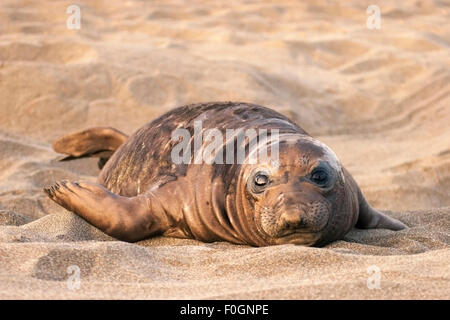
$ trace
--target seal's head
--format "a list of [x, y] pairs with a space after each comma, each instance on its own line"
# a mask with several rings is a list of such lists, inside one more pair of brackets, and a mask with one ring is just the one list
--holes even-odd
[[346, 182], [344, 170], [334, 152], [324, 144], [317, 140], [305, 135], [286, 135], [279, 138], [279, 157], [277, 163], [270, 162], [263, 164], [244, 165], [241, 183], [241, 188], [245, 189], [246, 196], [243, 207], [247, 217], [253, 216], [254, 232], [258, 233], [257, 239], [262, 239], [267, 244], [280, 244], [291, 243], [305, 245], [322, 245], [342, 237], [355, 223], [358, 215], [357, 206], [357, 200], [350, 184]]

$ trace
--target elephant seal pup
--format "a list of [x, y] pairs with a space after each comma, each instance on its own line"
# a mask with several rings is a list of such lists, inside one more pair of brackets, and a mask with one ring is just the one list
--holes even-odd
[[[65, 208], [74, 212], [109, 235], [121, 240], [133, 242], [157, 235], [196, 239], [207, 242], [224, 241], [255, 246], [263, 246], [290, 243], [311, 246], [321, 246], [343, 237], [352, 227], [365, 228], [383, 228], [398, 230], [405, 228], [404, 224], [377, 211], [369, 206], [351, 175], [343, 168], [334, 152], [324, 144], [308, 135], [305, 131], [282, 115], [270, 109], [253, 104], [234, 102], [219, 102], [184, 106], [171, 111], [144, 126], [129, 137], [112, 128], [94, 128], [63, 137], [54, 143], [54, 150], [67, 155], [66, 159], [90, 156], [101, 158], [100, 166], [104, 165], [96, 183], [62, 181], [44, 189], [50, 198]], [[239, 162], [235, 153], [229, 159], [232, 163], [223, 161], [198, 161], [199, 152], [186, 153], [184, 161], [174, 161], [174, 149], [181, 140], [175, 141], [172, 136], [178, 128], [192, 134], [200, 122], [202, 134], [222, 133], [227, 139], [216, 144], [219, 148], [210, 154], [217, 160], [218, 151], [238, 151], [237, 135], [229, 137], [225, 134], [228, 129], [273, 131], [255, 144], [250, 135], [245, 135], [240, 147], [245, 146], [246, 154]], [[274, 161], [251, 161], [253, 155], [261, 150], [262, 145], [278, 153]], [[206, 137], [199, 146], [205, 151], [214, 140]], [[195, 136], [188, 141], [190, 147], [199, 148]]]

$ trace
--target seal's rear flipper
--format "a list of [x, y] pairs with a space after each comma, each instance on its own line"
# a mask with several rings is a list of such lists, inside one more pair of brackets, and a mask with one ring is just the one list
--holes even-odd
[[139, 241], [155, 234], [161, 233], [162, 220], [157, 212], [164, 212], [159, 209], [157, 202], [152, 199], [151, 195], [144, 194], [134, 197], [125, 197], [112, 193], [101, 185], [96, 183], [86, 182], [76, 182], [62, 181], [44, 189], [48, 196], [54, 201], [68, 210], [74, 212], [107, 234], [120, 240], [131, 242]]
[[358, 187], [359, 216], [359, 217], [355, 227], [362, 229], [373, 229], [377, 228], [388, 229], [396, 231], [404, 229], [408, 227], [398, 220], [390, 217], [374, 209], [369, 205], [359, 189]]
[[94, 157], [99, 158], [99, 168], [102, 168], [114, 152], [126, 141], [127, 137], [125, 134], [115, 129], [107, 127], [98, 127], [85, 130], [64, 136], [53, 143], [53, 149], [59, 153], [68, 155], [60, 159], [60, 161], [64, 161], [87, 157]]

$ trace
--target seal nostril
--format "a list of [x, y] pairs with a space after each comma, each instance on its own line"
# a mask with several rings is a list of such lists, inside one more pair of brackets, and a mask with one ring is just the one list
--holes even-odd
[[297, 229], [307, 224], [303, 216], [305, 214], [302, 212], [286, 212], [282, 215], [283, 227], [286, 229]]

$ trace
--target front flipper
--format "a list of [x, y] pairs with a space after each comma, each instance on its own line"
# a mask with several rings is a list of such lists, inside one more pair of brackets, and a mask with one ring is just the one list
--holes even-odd
[[394, 231], [401, 230], [408, 227], [398, 220], [390, 217], [374, 209], [369, 205], [364, 197], [358, 187], [359, 216], [358, 220], [356, 224], [356, 228], [365, 229], [371, 229], [378, 228], [394, 230]]
[[141, 240], [162, 232], [162, 223], [164, 219], [158, 213], [159, 210], [155, 210], [155, 204], [150, 195], [145, 194], [129, 198], [114, 194], [99, 184], [87, 182], [74, 182], [62, 181], [44, 189], [48, 196], [54, 201], [68, 210], [73, 211], [93, 225], [109, 235], [123, 241], [133, 242]]

